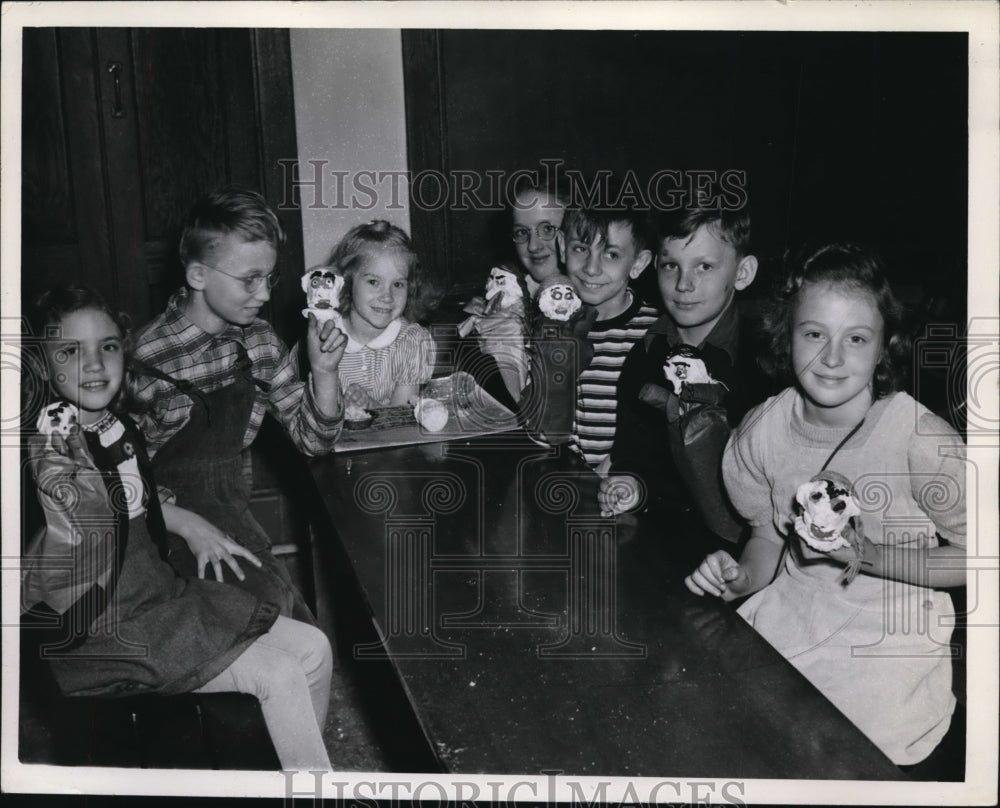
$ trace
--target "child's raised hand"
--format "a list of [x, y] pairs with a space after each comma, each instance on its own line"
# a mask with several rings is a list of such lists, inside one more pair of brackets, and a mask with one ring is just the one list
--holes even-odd
[[598, 500], [602, 516], [608, 517], [634, 510], [639, 506], [642, 492], [642, 484], [640, 480], [631, 474], [609, 476], [602, 479], [598, 491]]
[[728, 600], [738, 597], [747, 591], [751, 582], [746, 570], [725, 551], [720, 550], [708, 555], [701, 563], [695, 571], [685, 578], [685, 584], [690, 591], [699, 596], [709, 594]]
[[313, 373], [336, 374], [347, 344], [347, 336], [330, 320], [320, 323], [314, 315], [310, 312], [308, 316], [307, 339], [307, 345], [308, 355]]
[[204, 579], [207, 566], [211, 564], [217, 581], [223, 582], [222, 562], [226, 563], [238, 580], [243, 581], [245, 576], [236, 558], [238, 556], [246, 559], [257, 567], [261, 567], [262, 563], [254, 554], [233, 540], [211, 523], [198, 514], [177, 506], [164, 504], [163, 512], [168, 530], [181, 536], [187, 543], [197, 561], [198, 577]]

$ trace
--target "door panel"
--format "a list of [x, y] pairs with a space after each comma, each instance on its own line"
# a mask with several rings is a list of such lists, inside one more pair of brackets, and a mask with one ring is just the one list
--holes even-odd
[[22, 143], [22, 279], [24, 300], [30, 301], [58, 282], [75, 281], [91, 284], [106, 293], [113, 291], [113, 277], [108, 270], [111, 265], [102, 164], [93, 156], [101, 153], [95, 73], [96, 45], [92, 33], [84, 29], [24, 29]]
[[[175, 252], [181, 223], [192, 202], [212, 188], [231, 182], [258, 189], [273, 203], [292, 197], [279, 186], [285, 175], [277, 160], [297, 158], [288, 36], [285, 30], [213, 29], [39, 28], [24, 30], [22, 286], [26, 302], [58, 282], [73, 281], [93, 285], [130, 313], [139, 326], [163, 309], [171, 292], [184, 281]], [[299, 276], [302, 270], [301, 220], [298, 208], [284, 207], [278, 212], [289, 235], [278, 265], [285, 270], [267, 313], [284, 340], [293, 341], [301, 330]]]

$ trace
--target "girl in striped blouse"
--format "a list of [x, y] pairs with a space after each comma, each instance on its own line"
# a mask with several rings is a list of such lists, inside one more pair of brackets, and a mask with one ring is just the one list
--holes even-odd
[[418, 258], [405, 231], [385, 221], [374, 221], [354, 227], [333, 250], [328, 263], [344, 281], [335, 315], [336, 324], [348, 337], [348, 346], [338, 369], [346, 405], [363, 409], [412, 403], [418, 399], [420, 386], [430, 379], [433, 369], [433, 344], [428, 330], [416, 323], [429, 309], [429, 288], [423, 278]]

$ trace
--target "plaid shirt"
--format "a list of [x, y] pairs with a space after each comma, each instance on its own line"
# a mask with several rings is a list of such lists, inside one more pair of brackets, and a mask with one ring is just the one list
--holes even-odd
[[[343, 405], [334, 417], [324, 417], [315, 403], [312, 386], [299, 379], [293, 352], [289, 352], [268, 322], [257, 318], [246, 328], [230, 325], [219, 335], [207, 334], [182, 313], [190, 292], [182, 288], [172, 296], [164, 313], [136, 333], [134, 354], [137, 358], [171, 376], [191, 382], [198, 389], [207, 394], [232, 384], [238, 349], [234, 342], [241, 342], [253, 364], [252, 373], [255, 378], [272, 385], [267, 393], [257, 388], [251, 416], [244, 432], [243, 447], [249, 446], [257, 435], [266, 411], [271, 413], [284, 427], [299, 450], [308, 456], [329, 453], [342, 429]], [[189, 421], [192, 399], [167, 381], [141, 375], [132, 380], [132, 391], [144, 412], [135, 416], [135, 420], [146, 437], [150, 458]]]

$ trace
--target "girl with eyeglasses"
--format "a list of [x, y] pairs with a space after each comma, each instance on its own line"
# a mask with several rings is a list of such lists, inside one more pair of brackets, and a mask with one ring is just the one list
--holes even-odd
[[526, 181], [516, 188], [511, 201], [511, 236], [519, 262], [527, 274], [525, 280], [529, 295], [533, 296], [542, 282], [548, 277], [561, 273], [556, 239], [569, 203], [569, 197], [563, 189], [540, 182]]

